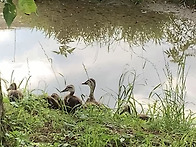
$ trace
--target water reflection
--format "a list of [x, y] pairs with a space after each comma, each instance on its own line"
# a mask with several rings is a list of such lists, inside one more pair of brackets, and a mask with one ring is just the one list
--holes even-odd
[[[91, 45], [95, 42], [99, 42], [100, 46], [108, 45], [108, 51], [111, 47], [111, 44], [115, 44], [118, 45], [119, 41], [122, 40], [129, 43], [130, 46], [137, 45], [141, 46], [150, 41], [152, 41], [157, 44], [161, 44], [163, 39], [167, 42], [173, 45], [166, 53], [171, 57], [173, 61], [178, 60], [179, 52], [186, 50], [192, 46], [192, 49], [196, 43], [195, 39], [196, 35], [196, 24], [188, 20], [187, 21], [183, 21], [175, 18], [171, 15], [162, 14], [155, 12], [144, 10], [135, 6], [128, 5], [121, 5], [117, 6], [113, 5], [105, 7], [105, 5], [100, 4], [96, 4], [85, 2], [66, 2], [61, 0], [57, 3], [52, 1], [43, 2], [38, 4], [40, 13], [39, 12], [39, 17], [35, 16], [32, 16], [30, 23], [31, 26], [35, 27], [40, 30], [44, 30], [48, 37], [53, 36], [62, 44], [59, 48], [59, 51], [55, 51], [56, 53], [65, 55], [66, 56], [74, 50], [74, 48], [70, 48], [67, 44], [73, 41], [76, 42], [82, 40], [84, 41], [86, 45]], [[189, 52], [188, 51], [187, 55], [195, 55]], [[25, 18], [30, 22], [29, 21], [29, 17]]]
[[[108, 45], [108, 48], [111, 43], [115, 43], [121, 40], [127, 41], [130, 45], [140, 45], [146, 43], [150, 40], [152, 40], [158, 44], [164, 35], [164, 28], [167, 27], [167, 22], [170, 22], [170, 15], [166, 15], [160, 14], [156, 12], [147, 12], [141, 11], [141, 9], [134, 6], [128, 6], [124, 5], [116, 7], [112, 5], [105, 7], [105, 5], [91, 4], [92, 3], [68, 2], [60, 1], [60, 4], [53, 2], [49, 1], [41, 3], [38, 3], [40, 14], [39, 12], [39, 17], [35, 16], [31, 18], [30, 25], [37, 28], [42, 30], [43, 28], [49, 38], [53, 34], [61, 44], [66, 44], [73, 40], [78, 41], [82, 39], [86, 44], [91, 44], [96, 41], [100, 43], [100, 45]], [[29, 21], [29, 17], [25, 18]]]
[[[80, 3], [79, 8], [77, 2], [73, 3], [69, 2], [61, 2], [45, 1], [42, 3], [38, 4], [39, 10], [39, 17], [35, 16], [31, 18], [22, 17], [27, 20], [31, 19], [27, 26], [31, 26], [37, 29], [24, 28], [0, 31], [0, 37], [3, 33], [8, 39], [2, 38], [0, 46], [7, 49], [1, 52], [0, 57], [0, 65], [3, 78], [9, 80], [13, 69], [15, 79], [18, 82], [25, 77], [32, 76], [30, 82], [30, 89], [38, 88], [46, 90], [50, 94], [55, 91], [55, 88], [64, 89], [64, 78], [68, 84], [74, 84], [76, 88], [76, 95], [89, 94], [88, 88], [81, 86], [81, 83], [88, 79], [83, 65], [84, 64], [89, 76], [96, 79], [97, 85], [95, 95], [97, 99], [104, 95], [103, 102], [114, 108], [115, 101], [111, 95], [107, 95], [106, 92], [113, 93], [118, 92], [118, 81], [121, 74], [126, 71], [131, 71], [136, 72], [137, 76], [134, 92], [136, 98], [141, 100], [145, 105], [149, 100], [147, 98], [152, 89], [159, 83], [165, 81], [165, 77], [163, 69], [167, 60], [165, 54], [172, 60], [171, 67], [173, 69], [177, 68], [175, 62], [179, 63], [181, 54], [185, 52], [187, 56], [195, 56], [195, 46], [196, 42], [195, 24], [190, 21], [185, 21], [175, 18], [171, 15], [161, 14], [155, 12], [141, 11], [141, 9], [129, 6], [108, 6], [108, 10], [102, 5], [97, 5], [90, 3], [86, 4]], [[196, 82], [195, 73], [195, 58], [189, 57], [187, 60], [187, 66], [190, 67], [187, 79], [187, 100], [196, 103], [194, 99], [196, 86], [191, 83]], [[193, 109], [194, 105], [188, 105]]]

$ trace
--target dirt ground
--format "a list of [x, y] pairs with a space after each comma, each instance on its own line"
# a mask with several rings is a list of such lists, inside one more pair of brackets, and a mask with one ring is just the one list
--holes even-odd
[[143, 7], [144, 8], [148, 10], [151, 10], [161, 12], [168, 13], [172, 13], [177, 16], [184, 19], [189, 19], [195, 22], [196, 24], [196, 9], [190, 8], [184, 6], [180, 6], [175, 4], [166, 3], [158, 2], [157, 3], [151, 2], [152, 3], [144, 4]]

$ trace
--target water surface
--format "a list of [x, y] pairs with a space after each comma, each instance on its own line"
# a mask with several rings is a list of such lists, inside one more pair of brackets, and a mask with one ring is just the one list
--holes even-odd
[[[180, 61], [180, 55], [184, 53], [188, 56], [186, 65], [188, 73], [187, 80], [187, 107], [195, 111], [195, 93], [196, 71], [195, 59], [196, 51], [196, 27], [193, 21], [176, 18], [171, 14], [166, 14], [144, 10], [134, 6], [117, 4], [107, 5], [101, 3], [67, 2], [61, 1], [55, 2], [49, 1], [38, 3], [38, 16], [23, 16], [17, 19], [22, 22], [22, 27], [14, 27], [11, 29], [4, 29], [0, 30], [0, 49], [1, 47], [0, 61], [1, 73], [3, 78], [9, 81], [14, 70], [13, 76], [16, 83], [19, 83], [23, 78], [27, 78], [31, 76], [28, 89], [42, 89], [48, 93], [58, 92], [55, 88], [62, 89], [65, 87], [65, 83], [75, 85], [76, 91], [76, 95], [80, 96], [81, 94], [88, 95], [89, 91], [88, 87], [82, 86], [81, 83], [85, 81], [88, 77], [92, 77], [96, 80], [97, 84], [95, 93], [96, 99], [101, 98], [102, 102], [113, 108], [115, 104], [115, 99], [113, 95], [119, 91], [118, 83], [121, 75], [129, 70], [130, 75], [129, 81], [133, 80], [132, 72], [137, 75], [134, 91], [134, 96], [145, 106], [149, 101], [148, 97], [153, 88], [157, 85], [166, 81], [164, 71], [166, 63], [169, 62], [170, 68], [175, 73], [177, 65]], [[36, 90], [35, 93], [40, 93], [40, 91]], [[129, 80], [125, 80], [126, 85]]]

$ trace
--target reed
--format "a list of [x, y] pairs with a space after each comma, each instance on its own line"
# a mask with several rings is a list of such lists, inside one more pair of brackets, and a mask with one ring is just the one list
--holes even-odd
[[[139, 101], [135, 99], [134, 94], [134, 89], [135, 83], [137, 76], [135, 72], [128, 72], [128, 71], [122, 74], [121, 75], [119, 79], [119, 85], [118, 83], [119, 90], [118, 88], [118, 93], [116, 93], [117, 97], [116, 106], [117, 110], [116, 110], [115, 114], [117, 113], [119, 114], [121, 109], [123, 106], [124, 105], [130, 105], [131, 111], [132, 114], [136, 116], [138, 113], [138, 109], [141, 109], [143, 113], [144, 111], [143, 107]], [[127, 80], [129, 81], [125, 86], [125, 81]], [[132, 81], [129, 80], [132, 79]]]
[[[163, 132], [164, 130], [177, 132], [180, 130], [184, 130], [189, 129], [194, 119], [194, 115], [191, 113], [186, 114], [185, 111], [186, 86], [186, 79], [187, 75], [185, 66], [186, 64], [186, 55], [182, 53], [182, 62], [178, 63], [177, 65], [177, 69], [174, 73], [172, 72], [168, 63], [165, 64], [165, 68], [164, 71], [166, 78], [166, 82], [158, 84], [152, 91], [149, 96], [149, 98], [153, 98], [156, 99], [157, 97], [157, 100], [153, 105], [149, 106], [149, 111], [152, 115], [157, 117], [155, 123]], [[161, 93], [157, 91], [160, 91], [161, 88]]]

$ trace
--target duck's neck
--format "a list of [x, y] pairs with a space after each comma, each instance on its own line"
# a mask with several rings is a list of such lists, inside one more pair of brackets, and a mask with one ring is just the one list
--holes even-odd
[[68, 95], [73, 96], [74, 95], [74, 91], [70, 91], [70, 94]]
[[90, 91], [89, 98], [91, 99], [95, 99], [94, 96], [94, 91], [95, 87], [90, 87]]

